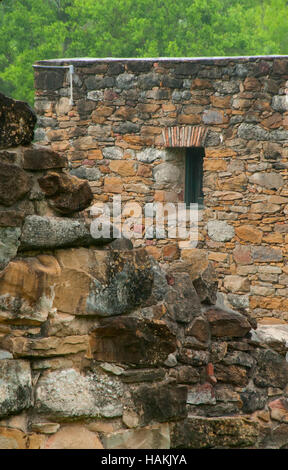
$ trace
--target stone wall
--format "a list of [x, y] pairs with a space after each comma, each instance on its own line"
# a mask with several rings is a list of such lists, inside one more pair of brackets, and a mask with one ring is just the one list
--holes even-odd
[[[31, 144], [35, 115], [24, 103], [10, 101], [12, 121], [6, 120], [7, 133], [0, 138], [0, 235], [0, 449], [109, 449], [228, 448], [284, 448], [288, 447], [287, 400], [288, 366], [286, 359], [288, 331], [286, 325], [258, 326], [249, 316], [223, 307], [217, 298], [217, 283], [212, 265], [206, 257], [197, 258], [196, 254], [173, 265], [160, 266], [145, 247], [134, 248], [128, 239], [96, 239], [92, 237], [85, 211], [93, 199], [88, 182], [68, 174], [66, 157], [49, 148]], [[24, 110], [27, 115], [23, 122], [18, 115]], [[9, 129], [15, 127], [14, 139]]]
[[[288, 107], [287, 96], [288, 56], [210, 59], [151, 59], [143, 60], [83, 59], [42, 61], [37, 64], [53, 68], [35, 68], [36, 106], [38, 117], [37, 140], [43, 145], [51, 145], [52, 150], [68, 155], [72, 173], [88, 180], [94, 195], [94, 203], [111, 201], [112, 196], [121, 194], [123, 202], [134, 201], [145, 203], [183, 201], [185, 147], [193, 145], [205, 147], [204, 172], [204, 210], [200, 212], [200, 240], [196, 251], [184, 240], [135, 238], [134, 246], [146, 245], [149, 253], [162, 263], [199, 256], [205, 251], [218, 272], [219, 288], [229, 306], [235, 308], [248, 308], [257, 319], [272, 317], [287, 319], [287, 249], [288, 226], [286, 222], [288, 203], [287, 181], [288, 131]], [[74, 65], [73, 86], [74, 105], [70, 104], [69, 72], [52, 66]], [[140, 220], [136, 228], [141, 236], [144, 229]]]

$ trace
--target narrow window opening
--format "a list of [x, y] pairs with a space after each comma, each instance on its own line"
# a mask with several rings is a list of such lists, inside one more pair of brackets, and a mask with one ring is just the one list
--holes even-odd
[[185, 164], [185, 202], [188, 206], [191, 203], [197, 203], [203, 207], [203, 160], [205, 152], [203, 147], [190, 147], [186, 149]]

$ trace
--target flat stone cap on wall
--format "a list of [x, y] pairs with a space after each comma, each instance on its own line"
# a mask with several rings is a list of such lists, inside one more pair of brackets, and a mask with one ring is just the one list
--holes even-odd
[[255, 56], [236, 56], [194, 57], [167, 57], [145, 58], [110, 58], [112, 57], [104, 58], [64, 58], [44, 60], [37, 61], [34, 66], [41, 65], [50, 65], [48, 66], [54, 65], [59, 66], [64, 65], [71, 64], [79, 66], [83, 65], [87, 65], [98, 62], [119, 62], [123, 63], [130, 62], [156, 62], [185, 62], [214, 63], [219, 61], [223, 61], [232, 60], [241, 62], [242, 61], [254, 61], [258, 59], [271, 60], [279, 58], [284, 58], [288, 59], [288, 55], [257, 55]]

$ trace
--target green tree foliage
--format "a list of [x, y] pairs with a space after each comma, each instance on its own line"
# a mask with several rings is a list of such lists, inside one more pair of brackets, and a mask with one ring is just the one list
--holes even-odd
[[288, 46], [288, 0], [115, 0], [4, 0], [0, 1], [0, 90], [15, 98], [33, 102], [33, 74], [32, 65], [36, 60], [69, 57], [176, 57], [244, 55], [286, 54]]

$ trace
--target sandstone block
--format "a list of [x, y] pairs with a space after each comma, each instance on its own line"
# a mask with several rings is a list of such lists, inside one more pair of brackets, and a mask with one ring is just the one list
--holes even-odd
[[57, 432], [46, 441], [44, 448], [47, 449], [103, 449], [103, 445], [97, 435], [84, 427], [86, 426], [78, 425], [65, 425]]
[[241, 225], [243, 226], [236, 227], [235, 230], [236, 235], [242, 240], [247, 241], [245, 242], [260, 244], [262, 240], [263, 234], [263, 232], [255, 227], [256, 226], [248, 225]]

